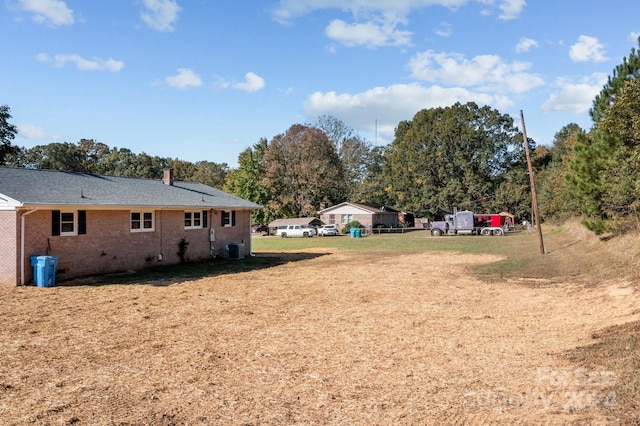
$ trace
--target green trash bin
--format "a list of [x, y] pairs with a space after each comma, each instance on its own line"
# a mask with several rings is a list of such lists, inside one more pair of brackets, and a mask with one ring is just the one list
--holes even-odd
[[361, 230], [360, 228], [356, 228], [355, 231], [355, 238], [360, 238], [361, 236]]

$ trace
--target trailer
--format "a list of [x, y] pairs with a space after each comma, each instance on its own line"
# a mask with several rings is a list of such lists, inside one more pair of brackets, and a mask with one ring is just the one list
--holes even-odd
[[454, 213], [445, 215], [444, 220], [431, 222], [431, 236], [452, 235], [480, 235], [487, 236], [491, 235], [498, 236], [502, 236], [509, 229], [504, 216], [499, 214], [479, 214], [469, 211], [454, 211]]

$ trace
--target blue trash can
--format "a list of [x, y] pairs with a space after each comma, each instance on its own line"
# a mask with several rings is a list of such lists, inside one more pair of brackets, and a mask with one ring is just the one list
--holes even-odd
[[31, 263], [34, 268], [34, 280], [37, 287], [53, 287], [55, 284], [55, 274], [58, 261], [58, 256], [31, 256]]
[[350, 228], [350, 236], [351, 238], [355, 238], [356, 236], [356, 228]]

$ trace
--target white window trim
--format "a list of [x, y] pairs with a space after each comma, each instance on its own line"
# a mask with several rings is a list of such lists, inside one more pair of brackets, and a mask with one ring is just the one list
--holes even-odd
[[[202, 229], [203, 227], [203, 210], [185, 210], [183, 215], [190, 214], [191, 216], [191, 225], [187, 226], [186, 223], [184, 227], [185, 230], [194, 229]], [[194, 221], [194, 214], [196, 214], [197, 212], [200, 216], [200, 225], [193, 225]]]
[[352, 221], [353, 219], [353, 215], [351, 214], [342, 214], [341, 217], [341, 224], [346, 224]]
[[233, 222], [232, 218], [233, 212], [232, 210], [223, 210], [222, 213], [224, 215], [226, 214], [228, 218], [228, 223], [226, 223], [225, 222], [224, 227], [233, 227]]
[[[129, 216], [130, 232], [134, 233], [145, 232], [155, 232], [155, 212], [148, 210], [131, 210]], [[132, 226], [132, 215], [136, 213], [140, 214], [140, 228], [135, 230]], [[152, 224], [151, 228], [144, 228], [144, 217], [145, 213], [151, 213], [151, 220]]]
[[[78, 214], [77, 210], [69, 211], [71, 210], [60, 210], [60, 224], [59, 222], [60, 230], [60, 236], [77, 236], [78, 234]], [[73, 231], [71, 232], [64, 232], [63, 229], [63, 223], [62, 216], [65, 214], [72, 214], [73, 216]]]

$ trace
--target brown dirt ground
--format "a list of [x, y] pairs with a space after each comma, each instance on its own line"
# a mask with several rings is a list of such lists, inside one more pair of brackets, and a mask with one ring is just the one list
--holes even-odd
[[638, 294], [626, 282], [610, 282], [590, 288], [563, 282], [535, 287], [517, 282], [479, 282], [463, 268], [498, 260], [493, 256], [425, 254], [378, 258], [352, 251], [335, 251], [271, 268], [176, 283], [161, 282], [127, 285], [0, 288], [0, 423], [21, 425], [172, 424], [301, 424], [387, 425], [408, 424], [617, 424], [613, 372], [581, 369], [569, 363], [566, 352], [597, 341], [597, 329], [640, 319]]

